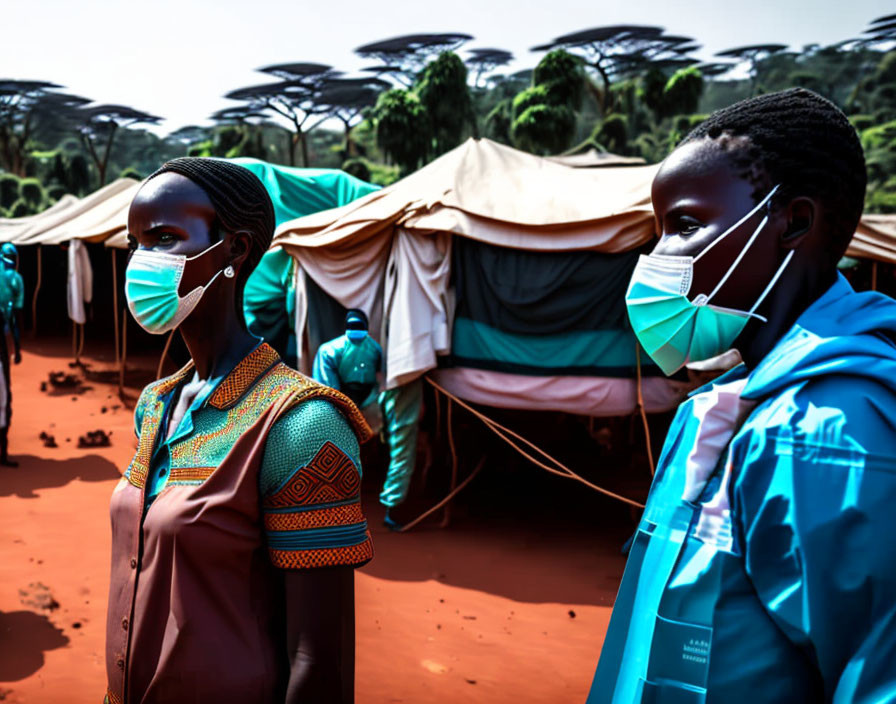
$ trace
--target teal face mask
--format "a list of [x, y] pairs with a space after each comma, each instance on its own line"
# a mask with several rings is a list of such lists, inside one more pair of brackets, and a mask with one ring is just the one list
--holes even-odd
[[[178, 327], [192, 312], [207, 289], [222, 272], [216, 273], [206, 285], [197, 287], [181, 298], [178, 291], [186, 263], [202, 256], [219, 245], [221, 241], [192, 257], [139, 249], [133, 252], [127, 267], [125, 281], [125, 291], [129, 309], [138, 324], [152, 334], [162, 334]], [[224, 272], [233, 272], [229, 266]]]
[[709, 250], [768, 204], [778, 187], [776, 186], [760, 203], [695, 257], [688, 256], [642, 255], [634, 271], [626, 296], [628, 314], [636, 336], [644, 349], [666, 375], [671, 375], [689, 362], [708, 359], [728, 351], [751, 317], [768, 322], [755, 312], [782, 275], [794, 252], [790, 251], [770, 282], [748, 312], [711, 305], [712, 300], [739, 264], [769, 220], [767, 212], [729, 269], [709, 294], [700, 293], [692, 299], [688, 299], [693, 277], [693, 265]]

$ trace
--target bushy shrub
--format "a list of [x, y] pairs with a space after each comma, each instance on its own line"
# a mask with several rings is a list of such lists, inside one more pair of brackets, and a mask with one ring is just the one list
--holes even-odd
[[371, 182], [371, 172], [365, 159], [355, 157], [346, 160], [342, 165], [342, 170], [351, 175], [366, 182]]
[[9, 217], [16, 218], [24, 217], [34, 213], [34, 211], [27, 201], [20, 198], [12, 204], [12, 205], [9, 209]]
[[120, 173], [119, 178], [130, 178], [138, 181], [142, 181], [145, 177], [134, 167], [132, 166], [125, 169]]
[[49, 201], [54, 203], [63, 197], [67, 191], [63, 185], [55, 184], [47, 188], [47, 197]]
[[44, 189], [40, 181], [35, 178], [26, 178], [21, 181], [20, 192], [21, 198], [25, 201], [35, 210], [39, 210], [46, 198]]
[[575, 129], [576, 119], [575, 113], [566, 105], [535, 104], [527, 108], [513, 123], [511, 134], [514, 144], [525, 150], [535, 154], [547, 155], [561, 152], [569, 146], [570, 136]]
[[8, 211], [15, 202], [20, 196], [20, 179], [13, 174], [3, 173], [0, 176], [0, 206]]

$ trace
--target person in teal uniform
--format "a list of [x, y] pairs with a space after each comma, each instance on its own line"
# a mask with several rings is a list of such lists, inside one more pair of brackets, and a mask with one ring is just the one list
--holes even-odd
[[666, 374], [736, 347], [745, 362], [689, 396], [674, 418], [630, 552], [588, 700], [590, 704], [673, 703], [678, 704], [827, 702], [857, 704], [896, 702], [896, 533], [891, 522], [896, 499], [896, 302], [880, 293], [854, 291], [837, 268], [861, 216], [866, 183], [864, 157], [856, 132], [837, 106], [809, 91], [796, 89], [746, 100], [712, 114], [664, 161], [653, 182], [652, 199], [660, 240], [653, 252], [640, 258], [626, 294], [629, 317], [640, 343]]
[[377, 374], [382, 368], [382, 348], [369, 334], [369, 324], [367, 316], [361, 309], [350, 309], [346, 315], [344, 334], [320, 346], [313, 362], [312, 377], [317, 381], [345, 394], [360, 407], [367, 405], [377, 388]]
[[2, 316], [2, 333], [0, 341], [0, 363], [3, 375], [0, 393], [0, 466], [17, 467], [18, 463], [8, 457], [8, 436], [12, 412], [12, 404], [10, 361], [8, 349], [7, 332], [12, 334], [14, 349], [13, 362], [18, 365], [21, 361], [20, 336], [19, 322], [24, 302], [24, 282], [17, 270], [18, 254], [15, 245], [7, 242], [0, 246], [0, 316]]

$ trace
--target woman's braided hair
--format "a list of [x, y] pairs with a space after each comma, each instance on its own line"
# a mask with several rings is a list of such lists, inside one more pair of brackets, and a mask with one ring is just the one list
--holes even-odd
[[147, 181], [163, 173], [176, 173], [189, 179], [206, 193], [215, 211], [217, 220], [212, 236], [213, 241], [220, 237], [220, 231], [231, 232], [247, 232], [252, 239], [248, 254], [239, 271], [236, 281], [238, 311], [242, 312], [242, 294], [246, 281], [270, 246], [275, 228], [275, 217], [272, 201], [262, 182], [249, 170], [239, 165], [215, 158], [181, 157], [167, 162], [150, 176]]
[[847, 247], [862, 214], [867, 177], [863, 152], [856, 132], [844, 114], [830, 101], [808, 90], [799, 88], [763, 95], [742, 101], [713, 113], [684, 139], [682, 143], [708, 138], [717, 143], [729, 156], [735, 165], [756, 187], [757, 201], [775, 184], [782, 187], [774, 199], [779, 202], [801, 195], [818, 198], [822, 202], [830, 239], [832, 259], [835, 263]]

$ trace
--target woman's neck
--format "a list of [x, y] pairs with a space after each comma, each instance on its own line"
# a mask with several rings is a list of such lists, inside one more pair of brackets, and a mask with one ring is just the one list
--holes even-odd
[[181, 324], [179, 330], [189, 351], [199, 378], [203, 380], [225, 373], [233, 368], [252, 351], [258, 343], [258, 339], [250, 334], [235, 314], [228, 315], [214, 314], [210, 311], [197, 310]]

